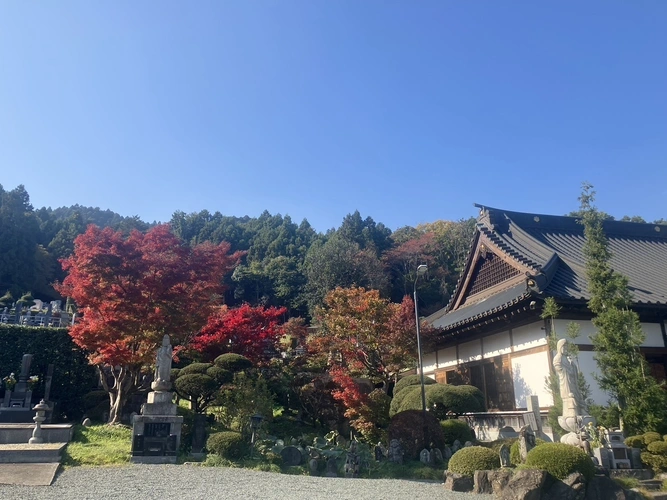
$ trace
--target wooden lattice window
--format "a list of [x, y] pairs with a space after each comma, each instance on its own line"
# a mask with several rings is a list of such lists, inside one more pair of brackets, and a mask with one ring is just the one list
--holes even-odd
[[493, 286], [503, 282], [521, 273], [516, 269], [496, 255], [487, 251], [485, 255], [480, 258], [476, 265], [472, 278], [472, 284], [467, 295], [473, 295]]

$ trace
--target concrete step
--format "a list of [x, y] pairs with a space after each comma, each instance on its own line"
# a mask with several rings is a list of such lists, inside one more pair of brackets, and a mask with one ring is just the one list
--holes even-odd
[[[34, 424], [18, 423], [11, 424], [4, 423], [0, 425], [0, 444], [20, 444], [27, 443], [31, 437], [35, 426]], [[72, 424], [44, 424], [42, 427], [42, 436], [45, 443], [67, 443], [72, 439], [74, 428]]]
[[0, 444], [0, 463], [60, 463], [62, 452], [68, 443], [44, 443], [42, 444]]
[[649, 480], [645, 480], [639, 481], [639, 487], [649, 491], [657, 491], [661, 489], [662, 487], [662, 481], [658, 479], [653, 479]]

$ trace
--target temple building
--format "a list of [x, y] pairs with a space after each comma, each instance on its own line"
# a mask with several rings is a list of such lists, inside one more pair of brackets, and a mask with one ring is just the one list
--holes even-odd
[[[597, 368], [590, 336], [596, 332], [586, 303], [589, 298], [585, 269], [583, 225], [574, 217], [519, 213], [477, 205], [480, 209], [475, 235], [466, 264], [449, 304], [426, 319], [431, 324], [442, 329], [435, 350], [424, 355], [424, 373], [442, 383], [468, 383], [479, 388], [485, 395], [489, 411], [526, 409], [528, 395], [538, 395], [541, 408], [551, 406], [553, 399], [545, 385], [554, 353], [549, 350], [547, 339], [551, 325], [540, 317], [545, 298], [553, 297], [562, 309], [554, 324], [559, 337], [565, 337], [568, 323], [575, 322], [580, 326], [578, 365], [591, 388], [591, 396], [595, 403], [605, 405], [609, 398], [598, 386], [594, 377]], [[635, 222], [605, 221], [604, 228], [612, 254], [612, 268], [628, 277], [635, 310], [639, 315], [646, 338], [641, 350], [647, 360], [655, 377], [664, 381], [667, 365], [667, 226]]]

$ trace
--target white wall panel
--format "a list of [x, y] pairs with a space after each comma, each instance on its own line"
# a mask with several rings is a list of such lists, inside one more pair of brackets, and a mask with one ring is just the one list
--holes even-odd
[[457, 365], [456, 346], [452, 346], [438, 351], [438, 367], [441, 368], [453, 366]]
[[661, 327], [659, 323], [642, 323], [642, 327], [643, 331], [646, 336], [645, 342], [641, 345], [648, 347], [665, 347], [664, 339], [663, 339]]
[[521, 327], [512, 329], [512, 339], [515, 352], [535, 347], [546, 344], [546, 333], [544, 329], [544, 322], [537, 322]]
[[473, 361], [481, 359], [482, 355], [481, 350], [481, 344], [480, 340], [477, 340], [469, 342], [463, 343], [458, 345], [459, 355], [459, 362], [462, 363]]
[[[576, 341], [577, 344], [584, 345], [588, 345], [592, 344], [591, 337], [598, 333], [591, 321], [576, 321], [561, 319], [555, 319], [556, 332], [559, 338], [567, 338], [567, 325], [570, 323], [575, 323], [579, 325], [580, 329], [580, 334]], [[658, 323], [641, 323], [642, 329], [646, 337], [645, 341], [642, 345], [648, 347], [665, 347], [660, 324]]]
[[550, 393], [545, 387], [545, 379], [549, 374], [548, 357], [547, 352], [540, 352], [522, 356], [512, 355], [511, 361], [512, 365], [512, 374], [515, 397], [515, 403], [517, 408], [525, 408], [527, 405], [527, 397], [531, 395], [537, 395], [539, 399], [539, 403], [541, 407], [553, 405], [553, 399]]
[[488, 358], [509, 353], [511, 350], [511, 345], [509, 332], [504, 332], [486, 337], [483, 340], [483, 354], [484, 358]]
[[423, 359], [424, 373], [434, 372], [437, 367], [436, 362], [436, 357], [435, 352], [431, 352], [433, 353], [424, 354]]
[[609, 395], [600, 389], [593, 375], [597, 372], [597, 364], [594, 358], [594, 352], [588, 351], [580, 351], [576, 360], [580, 370], [591, 389], [591, 397], [596, 404], [601, 405], [607, 405]]

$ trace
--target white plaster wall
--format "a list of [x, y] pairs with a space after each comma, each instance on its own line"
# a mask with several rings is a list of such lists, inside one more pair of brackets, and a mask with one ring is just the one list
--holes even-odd
[[488, 358], [509, 353], [511, 350], [511, 345], [509, 332], [503, 332], [498, 334], [492, 335], [484, 338], [482, 343], [483, 345], [483, 357]]
[[[580, 334], [576, 341], [577, 344], [590, 345], [592, 342], [590, 338], [598, 332], [591, 321], [576, 321], [561, 319], [555, 319], [556, 332], [559, 338], [567, 338], [567, 325], [570, 323], [577, 323], [580, 327]], [[665, 347], [660, 324], [658, 323], [641, 323], [642, 329], [646, 337], [642, 346], [649, 347]]]
[[480, 340], [477, 340], [469, 342], [463, 343], [458, 345], [459, 353], [459, 362], [463, 363], [476, 360], [480, 360], [482, 356], [481, 349], [481, 344]]
[[435, 352], [431, 352], [433, 353], [424, 354], [422, 360], [423, 361], [424, 373], [434, 372], [437, 367], [436, 360], [436, 356]]
[[539, 399], [539, 403], [541, 407], [553, 405], [553, 399], [550, 393], [545, 387], [545, 380], [549, 373], [549, 365], [547, 352], [539, 352], [522, 356], [512, 355], [511, 359], [512, 367], [512, 374], [515, 397], [515, 404], [517, 408], [525, 408], [527, 405], [526, 401], [528, 396], [533, 395], [537, 395]]
[[456, 346], [452, 346], [438, 351], [438, 358], [437, 356], [438, 363], [438, 367], [441, 368], [453, 366], [457, 365], [458, 359], [457, 361]]
[[512, 329], [512, 340], [515, 352], [527, 349], [546, 344], [547, 342], [543, 322], [538, 322]]
[[605, 392], [600, 389], [593, 375], [597, 372], [597, 364], [594, 358], [594, 352], [588, 351], [580, 351], [576, 361], [578, 364], [580, 372], [583, 374], [586, 381], [589, 385], [591, 390], [591, 398], [596, 404], [603, 405], [607, 405], [609, 397]]

